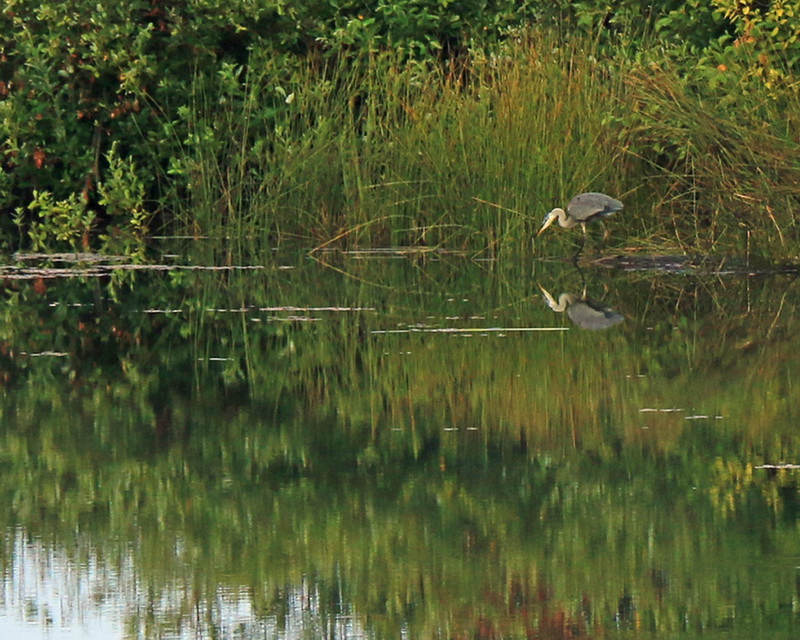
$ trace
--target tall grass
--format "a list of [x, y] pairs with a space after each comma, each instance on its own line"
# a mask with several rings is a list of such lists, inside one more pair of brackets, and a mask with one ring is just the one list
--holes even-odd
[[[198, 134], [184, 161], [192, 199], [184, 220], [193, 231], [235, 238], [253, 250], [291, 241], [310, 248], [348, 244], [421, 245], [497, 253], [526, 250], [544, 212], [582, 191], [604, 191], [623, 199], [627, 205], [616, 234], [616, 247], [715, 252], [746, 251], [785, 258], [798, 254], [796, 210], [800, 199], [797, 96], [789, 93], [781, 103], [756, 87], [739, 88], [735, 98], [687, 80], [666, 65], [646, 67], [624, 59], [598, 59], [598, 49], [589, 41], [564, 42], [546, 33], [532, 33], [490, 53], [475, 52], [457, 63], [407, 62], [388, 51], [338, 60], [306, 60], [303, 67], [289, 72], [283, 61], [265, 58], [199, 89], [197, 107], [187, 112], [188, 124]], [[566, 242], [569, 234], [550, 234], [548, 247]]]
[[220, 86], [201, 88], [188, 125], [197, 135], [184, 160], [192, 198], [185, 220], [194, 232], [264, 238], [270, 243], [296, 239], [310, 247], [332, 242], [414, 244], [491, 249], [527, 242], [545, 211], [581, 190], [622, 191], [628, 166], [610, 124], [619, 113], [625, 86], [575, 45], [559, 48], [543, 37], [527, 39], [493, 55], [475, 56], [466, 64], [402, 63], [390, 53], [324, 63], [309, 62], [287, 79], [269, 60], [250, 68], [242, 89]]
[[693, 248], [708, 252], [735, 252], [782, 258], [795, 258], [800, 251], [798, 228], [800, 220], [800, 95], [790, 88], [778, 93], [765, 86], [727, 77], [716, 88], [701, 79], [685, 80], [674, 68], [656, 68], [631, 72], [627, 77], [634, 114], [627, 123], [630, 132], [631, 151], [644, 159], [647, 182], [660, 199], [655, 205], [662, 221], [661, 231], [674, 235], [686, 249]]

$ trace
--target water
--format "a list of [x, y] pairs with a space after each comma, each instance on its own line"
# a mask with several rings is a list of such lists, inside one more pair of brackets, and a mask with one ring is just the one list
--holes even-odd
[[7, 269], [0, 349], [0, 485], [4, 498], [0, 638], [523, 638], [527, 637], [796, 638], [800, 585], [798, 393], [800, 366], [795, 356], [796, 276], [675, 261], [570, 265], [559, 261], [477, 260], [459, 254], [378, 252], [275, 255], [219, 270], [187, 269], [189, 260], [176, 256], [150, 272], [92, 262], [89, 273]]

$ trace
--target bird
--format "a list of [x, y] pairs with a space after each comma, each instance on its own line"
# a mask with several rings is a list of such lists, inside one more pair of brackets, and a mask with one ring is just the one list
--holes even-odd
[[602, 330], [618, 324], [624, 320], [624, 316], [612, 308], [604, 305], [600, 302], [586, 296], [585, 290], [581, 296], [570, 293], [561, 293], [557, 301], [543, 286], [538, 285], [543, 294], [545, 302], [549, 308], [556, 312], [562, 312], [566, 310], [568, 316], [575, 325], [583, 329], [592, 330]]
[[584, 233], [578, 253], [583, 249], [586, 237], [586, 224], [593, 221], [602, 219], [619, 211], [624, 207], [622, 202], [605, 194], [597, 192], [590, 192], [577, 195], [568, 203], [566, 211], [557, 207], [547, 213], [539, 230], [537, 236], [550, 226], [557, 220], [561, 228], [570, 229], [580, 224]]

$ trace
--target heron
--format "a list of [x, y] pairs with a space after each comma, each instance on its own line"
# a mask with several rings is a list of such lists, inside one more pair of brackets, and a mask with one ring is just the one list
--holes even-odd
[[600, 302], [586, 296], [585, 292], [580, 296], [570, 293], [561, 293], [557, 300], [542, 286], [538, 285], [543, 294], [545, 302], [549, 308], [556, 312], [566, 312], [571, 321], [577, 326], [584, 329], [597, 331], [611, 327], [623, 321], [624, 316], [612, 308], [605, 305]]
[[590, 192], [577, 195], [568, 203], [566, 211], [557, 207], [547, 213], [539, 230], [537, 236], [550, 226], [557, 220], [561, 228], [570, 229], [580, 224], [584, 235], [577, 253], [582, 250], [586, 239], [586, 224], [593, 221], [602, 219], [619, 211], [624, 207], [622, 202], [605, 194], [597, 192]]

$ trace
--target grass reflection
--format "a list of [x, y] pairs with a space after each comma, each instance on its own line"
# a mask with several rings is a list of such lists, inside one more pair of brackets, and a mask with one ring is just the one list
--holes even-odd
[[[799, 460], [795, 429], [794, 280], [590, 272], [591, 293], [621, 311], [627, 321], [604, 332], [569, 331], [507, 334], [374, 333], [399, 326], [528, 327], [570, 326], [541, 300], [536, 278], [568, 291], [576, 275], [565, 265], [474, 263], [456, 257], [370, 261], [342, 258], [334, 271], [300, 260], [292, 270], [266, 269], [260, 275], [232, 273], [164, 275], [150, 283], [146, 304], [135, 290], [93, 307], [48, 306], [48, 295], [88, 305], [97, 294], [87, 283], [71, 281], [42, 292], [21, 287], [7, 300], [2, 323], [8, 378], [1, 397], [2, 522], [66, 553], [75, 565], [134, 566], [129, 598], [145, 604], [124, 614], [132, 636], [158, 637], [192, 625], [220, 626], [220, 593], [248, 593], [247, 637], [258, 637], [266, 625], [288, 637], [298, 602], [308, 614], [304, 634], [347, 617], [351, 637], [364, 630], [376, 637], [565, 637], [617, 632], [667, 634], [727, 630], [744, 638], [756, 628], [782, 633], [794, 625], [795, 573], [797, 509], [795, 471], [755, 468], [759, 464]], [[8, 540], [3, 555], [4, 576], [12, 581], [19, 551]], [[69, 357], [31, 359], [17, 355], [23, 348], [66, 352]], [[155, 299], [175, 314], [132, 313]]]

